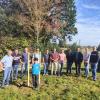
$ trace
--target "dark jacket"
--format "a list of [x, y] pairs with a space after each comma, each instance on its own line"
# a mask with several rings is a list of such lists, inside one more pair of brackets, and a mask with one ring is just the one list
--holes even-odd
[[76, 52], [76, 60], [75, 58], [76, 63], [79, 63], [83, 61], [83, 54], [80, 52]]
[[67, 62], [73, 62], [74, 60], [73, 53], [71, 52], [69, 52], [66, 54]]
[[100, 72], [100, 59], [99, 57], [98, 66], [97, 71]]
[[93, 51], [90, 56], [90, 63], [98, 63], [99, 57], [98, 52], [97, 51]]

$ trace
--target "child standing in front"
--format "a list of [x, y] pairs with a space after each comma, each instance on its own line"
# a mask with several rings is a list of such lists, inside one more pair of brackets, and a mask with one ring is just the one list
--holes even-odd
[[40, 64], [38, 62], [38, 58], [34, 58], [34, 62], [32, 66], [32, 76], [33, 88], [37, 88], [38, 90], [39, 86], [39, 80], [40, 68]]

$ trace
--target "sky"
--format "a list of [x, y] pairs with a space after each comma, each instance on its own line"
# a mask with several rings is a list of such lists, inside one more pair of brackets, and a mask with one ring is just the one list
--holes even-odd
[[93, 46], [97, 46], [100, 42], [100, 0], [76, 0], [77, 16], [76, 18], [77, 20], [76, 26], [78, 30], [78, 35], [77, 35], [73, 37], [73, 41], [71, 43], [75, 42], [79, 43], [80, 40], [80, 44], [85, 46], [89, 45]]

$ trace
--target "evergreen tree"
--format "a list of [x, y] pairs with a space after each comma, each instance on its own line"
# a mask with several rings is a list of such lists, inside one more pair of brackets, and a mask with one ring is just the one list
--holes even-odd
[[76, 18], [75, 20], [76, 14], [76, 9], [74, 0], [54, 0], [52, 3], [52, 5], [50, 10], [48, 14], [49, 23], [51, 26], [51, 30], [53, 30], [52, 33], [53, 31], [53, 36], [54, 34], [59, 36], [59, 37], [64, 39], [66, 35], [68, 39], [69, 37], [69, 40], [71, 40], [71, 36], [76, 34], [77, 32], [77, 30], [75, 26]]

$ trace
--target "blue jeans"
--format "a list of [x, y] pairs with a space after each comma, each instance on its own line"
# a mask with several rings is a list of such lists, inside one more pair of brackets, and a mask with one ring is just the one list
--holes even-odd
[[5, 67], [4, 73], [2, 86], [7, 85], [9, 85], [10, 77], [11, 73], [11, 69], [13, 68], [9, 67]]
[[96, 76], [97, 68], [97, 63], [91, 63], [92, 74], [93, 80], [96, 80]]
[[27, 73], [28, 69], [28, 63], [23, 63], [21, 70], [21, 77], [25, 74]]
[[85, 69], [85, 73], [86, 77], [88, 77], [89, 71], [89, 64], [88, 63], [84, 63]]
[[15, 64], [17, 65], [13, 65], [12, 74], [12, 79], [15, 78], [13, 79], [17, 79], [18, 73], [19, 64]]
[[48, 70], [49, 64], [50, 63], [46, 62], [44, 64], [44, 74], [48, 74]]

